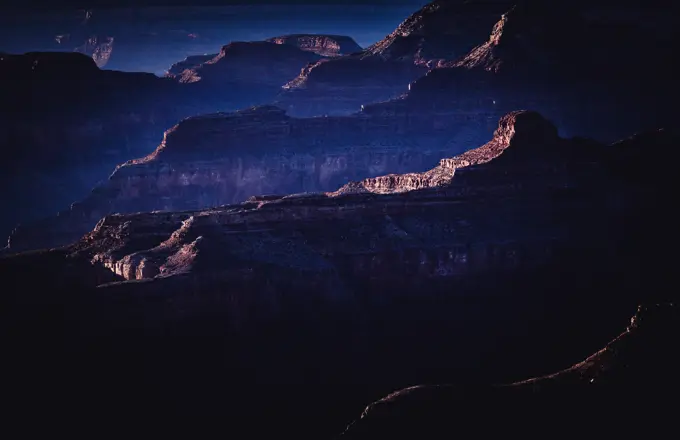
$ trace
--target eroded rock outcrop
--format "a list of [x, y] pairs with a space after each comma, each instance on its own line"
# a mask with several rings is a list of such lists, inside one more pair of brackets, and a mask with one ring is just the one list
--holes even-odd
[[478, 165], [488, 162], [496, 158], [515, 143], [523, 144], [528, 136], [535, 143], [549, 146], [559, 142], [556, 128], [536, 112], [516, 111], [501, 118], [498, 129], [494, 133], [493, 139], [481, 147], [470, 150], [456, 157], [441, 159], [438, 166], [423, 173], [395, 174], [366, 179], [359, 182], [351, 182], [330, 195], [368, 192], [381, 194], [390, 193], [396, 193], [420, 189], [435, 188], [450, 184], [457, 169]]
[[[107, 216], [76, 247], [80, 249], [99, 249], [91, 258], [102, 261], [127, 278], [136, 278], [139, 273], [135, 265], [144, 260], [146, 268], [155, 260], [153, 273], [171, 275], [174, 270], [164, 271], [164, 263], [158, 263], [179, 252], [189, 261], [199, 237], [222, 252], [241, 254], [252, 252], [245, 244], [217, 246], [216, 241], [230, 240], [216, 236], [248, 225], [246, 230], [267, 231], [266, 235], [284, 233], [289, 246], [295, 243], [306, 256], [290, 260], [274, 252], [250, 254], [252, 258], [272, 259], [272, 264], [284, 264], [285, 260], [297, 265], [326, 266], [326, 256], [339, 255], [330, 237], [311, 240], [303, 233], [295, 239], [282, 229], [272, 229], [273, 224], [302, 221], [313, 230], [315, 222], [338, 222], [339, 226], [360, 216], [365, 219], [368, 229], [348, 230], [343, 250], [359, 260], [351, 263], [352, 276], [371, 276], [381, 264], [400, 265], [405, 272], [411, 262], [407, 249], [411, 248], [420, 261], [420, 276], [451, 276], [489, 269], [488, 264], [511, 267], [539, 262], [552, 253], [553, 243], [559, 248], [562, 236], [566, 238], [571, 228], [591, 224], [588, 232], [581, 232], [580, 240], [585, 240], [613, 215], [619, 215], [625, 204], [598, 208], [601, 218], [578, 219], [581, 211], [617, 194], [614, 177], [610, 176], [613, 161], [611, 148], [584, 141], [559, 139], [555, 127], [536, 113], [521, 111], [512, 113], [501, 119], [493, 140], [481, 147], [443, 161], [437, 169], [444, 167], [451, 172], [451, 177], [420, 186], [421, 191], [409, 191], [410, 177], [390, 176], [389, 182], [402, 182], [405, 186], [388, 187], [379, 183], [385, 178], [366, 180], [359, 185], [353, 184], [335, 193], [294, 195], [281, 197], [255, 197], [243, 204], [177, 214], [169, 213]], [[487, 253], [462, 237], [492, 236], [493, 225], [485, 224], [483, 233], [474, 218], [466, 218], [479, 200], [498, 199], [497, 210], [516, 209], [512, 217], [550, 194], [556, 195], [550, 216], [567, 208], [576, 210], [562, 212], [573, 222], [559, 226], [542, 222], [540, 209], [522, 224], [504, 218], [514, 226], [505, 232], [511, 235], [491, 247], [499, 246], [505, 256], [496, 262], [484, 258]], [[158, 239], [157, 247], [146, 250], [139, 248], [135, 252], [150, 253], [133, 257], [125, 239], [119, 243], [126, 249], [124, 255], [106, 250], [103, 255], [99, 243], [107, 243], [110, 237], [128, 237], [135, 243], [138, 239], [134, 230], [151, 231]], [[582, 191], [594, 191], [575, 207], [568, 203], [562, 207], [559, 197], [569, 197]], [[448, 204], [454, 206], [464, 199], [470, 208], [459, 207], [458, 215], [439, 225]], [[168, 141], [149, 159], [135, 165], [142, 166], [171, 153]], [[395, 246], [403, 253], [398, 262], [379, 255]], [[367, 249], [377, 253], [369, 267], [362, 264]], [[529, 241], [509, 238], [531, 231], [534, 238]], [[153, 224], [154, 219], [162, 220], [167, 229], [135, 225]], [[422, 222], [439, 224], [436, 228], [423, 230], [416, 224]], [[429, 217], [422, 217], [422, 210], [435, 209]], [[394, 193], [375, 198], [371, 192]], [[435, 174], [431, 171], [422, 174], [421, 181]], [[669, 134], [658, 132], [656, 143]], [[437, 250], [426, 245], [432, 240], [437, 243]], [[263, 108], [253, 114], [263, 118]], [[447, 235], [447, 230], [457, 230], [459, 234]], [[125, 165], [118, 172], [127, 173]]]
[[332, 57], [360, 52], [362, 49], [351, 37], [335, 35], [309, 34], [289, 34], [291, 35], [278, 36], [265, 40], [277, 44], [285, 44], [294, 46], [300, 49], [312, 52], [325, 57]]

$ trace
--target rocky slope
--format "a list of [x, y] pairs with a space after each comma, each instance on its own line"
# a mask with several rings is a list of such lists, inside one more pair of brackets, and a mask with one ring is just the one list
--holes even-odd
[[457, 59], [464, 55], [488, 35], [488, 29], [515, 3], [511, 1], [489, 1], [437, 0], [427, 4], [410, 16], [389, 35], [380, 41], [367, 48], [365, 56], [374, 55], [386, 60], [406, 61], [429, 67], [434, 67]]
[[405, 92], [409, 83], [426, 73], [428, 69], [460, 57], [485, 38], [494, 22], [512, 5], [508, 2], [464, 1], [434, 1], [411, 15], [390, 34], [364, 51], [350, 56], [321, 61], [307, 67], [293, 80], [286, 85], [285, 90], [275, 103], [287, 109], [292, 115], [305, 116], [324, 114], [345, 114], [358, 111], [362, 104], [387, 100]]
[[[368, 404], [396, 389], [423, 383], [507, 383], [552, 372], [599, 349], [625, 326], [636, 303], [674, 298], [674, 262], [662, 256], [678, 244], [670, 208], [674, 164], [667, 160], [679, 137], [663, 130], [609, 145], [557, 138], [555, 127], [535, 113], [519, 112], [504, 118], [493, 142], [451, 161], [456, 171], [450, 180], [425, 189], [389, 194], [362, 193], [256, 197], [245, 203], [202, 210], [108, 215], [72, 247], [21, 255], [0, 259], [0, 277], [3, 281], [2, 325], [6, 327], [9, 377], [30, 377], [30, 381], [15, 380], [17, 397], [37, 388], [62, 396], [61, 383], [99, 412], [118, 399], [148, 416], [149, 408], [167, 416], [173, 404], [180, 414], [204, 413], [213, 400], [197, 398], [206, 391], [220, 397], [219, 418], [231, 435], [246, 427], [254, 439], [269, 429], [296, 433], [297, 438], [319, 438], [330, 433], [317, 427], [321, 421], [337, 433]], [[62, 353], [50, 371], [44, 371], [39, 356]], [[291, 395], [313, 405], [291, 405]], [[103, 376], [112, 379], [93, 391]]]
[[[439, 438], [447, 433], [484, 435], [517, 433], [530, 438], [542, 438], [546, 429], [561, 424], [564, 433], [586, 433], [590, 436], [604, 434], [629, 436], [633, 432], [651, 436], [663, 436], [667, 429], [673, 429], [669, 423], [670, 409], [661, 396], [672, 398], [680, 387], [676, 371], [678, 364], [675, 343], [680, 335], [678, 308], [673, 302], [639, 307], [626, 330], [599, 351], [569, 368], [553, 374], [508, 385], [494, 387], [416, 386], [396, 392], [367, 407], [360, 420], [350, 425], [340, 438], [349, 439], [417, 436], [421, 438]], [[619, 418], [630, 417], [636, 421], [635, 425], [613, 423], [610, 417]], [[492, 417], [494, 424], [483, 423]]]
[[305, 34], [291, 34], [287, 35], [274, 37], [265, 40], [273, 43], [291, 45], [303, 50], [312, 52], [325, 57], [332, 57], [351, 54], [362, 51], [362, 49], [351, 37], [335, 35]]
[[439, 158], [454, 154], [481, 142], [484, 136], [491, 133], [495, 122], [487, 119], [468, 121], [467, 115], [447, 115], [444, 119], [432, 118], [425, 114], [408, 118], [355, 116], [301, 119], [288, 117], [283, 110], [268, 105], [234, 113], [207, 115], [188, 119], [167, 131], [163, 141], [153, 154], [124, 164], [116, 169], [107, 181], [96, 187], [90, 195], [54, 217], [18, 228], [10, 238], [10, 249], [22, 250], [69, 244], [91, 229], [101, 217], [107, 214], [159, 210], [198, 209], [244, 201], [253, 195], [333, 190], [350, 181], [392, 172], [423, 171], [436, 164]]

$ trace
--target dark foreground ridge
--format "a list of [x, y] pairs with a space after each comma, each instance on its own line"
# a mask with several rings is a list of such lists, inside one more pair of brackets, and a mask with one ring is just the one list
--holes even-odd
[[526, 438], [543, 438], [546, 431], [560, 426], [560, 434], [580, 434], [588, 437], [641, 435], [651, 438], [662, 438], [668, 430], [673, 430], [672, 409], [667, 403], [677, 392], [679, 383], [677, 375], [678, 361], [676, 343], [680, 333], [680, 314], [674, 302], [639, 307], [625, 331], [600, 350], [583, 361], [557, 373], [504, 386], [473, 387], [449, 386], [415, 386], [394, 393], [368, 406], [359, 420], [351, 424], [339, 439], [412, 438], [432, 439], [452, 435], [520, 435]]

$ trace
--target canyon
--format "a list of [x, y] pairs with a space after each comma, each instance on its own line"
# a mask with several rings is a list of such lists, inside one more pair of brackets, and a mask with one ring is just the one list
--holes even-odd
[[[345, 439], [525, 436], [662, 437], [675, 428], [671, 403], [678, 391], [676, 264], [668, 255], [677, 248], [674, 151], [680, 141], [673, 59], [680, 41], [671, 16], [659, 7], [646, 13], [631, 1], [576, 1], [560, 5], [545, 1], [435, 0], [417, 11], [372, 46], [322, 27], [272, 27], [250, 39], [176, 55], [164, 76], [104, 70], [119, 63], [126, 41], [107, 31], [57, 37], [73, 53], [0, 54], [0, 146], [5, 154], [0, 170], [0, 205], [8, 211], [0, 220], [0, 235], [18, 222], [0, 256], [0, 328], [8, 418], [29, 430], [37, 418], [54, 433], [61, 424], [148, 428], [156, 437], [186, 424], [193, 437], [201, 429], [229, 437], [257, 439], [290, 434], [299, 439]], [[204, 48], [211, 23], [201, 33], [179, 28], [175, 48], [162, 55], [148, 51], [150, 64], [188, 47]], [[244, 7], [224, 10], [211, 19], [225, 28]], [[277, 22], [280, 9], [264, 7], [255, 11]], [[87, 11], [83, 28], [94, 18]]]
[[[641, 134], [609, 146], [589, 140], [560, 138], [554, 125], [535, 112], [519, 111], [502, 117], [490, 142], [448, 160], [424, 174], [357, 181], [337, 192], [254, 197], [244, 203], [197, 210], [107, 215], [75, 244], [57, 249], [25, 253], [0, 259], [0, 275], [8, 288], [3, 298], [3, 324], [22, 331], [31, 346], [69, 353], [68, 358], [30, 385], [58, 390], [60, 383], [83, 384], [70, 362], [83, 362], [88, 376], [117, 372], [104, 396], [122, 396], [142, 381], [150, 394], [139, 399], [140, 408], [187, 413], [206, 411], [207, 405], [196, 400], [198, 390], [210, 389], [225, 399], [220, 407], [234, 415], [228, 433], [247, 427], [253, 436], [266, 432], [267, 426], [254, 424], [249, 407], [274, 415], [278, 429], [293, 430], [306, 439], [339, 432], [362, 411], [359, 407], [401, 388], [418, 383], [474, 384], [511, 382], [556, 371], [601, 348], [623, 329], [636, 305], [673, 299], [671, 261], [655, 257], [675, 243], [667, 204], [661, 203], [672, 192], [670, 161], [658, 161], [654, 167], [640, 166], [648, 158], [666, 156], [678, 142], [677, 133], [664, 130]], [[299, 409], [286, 404], [293, 389], [298, 399], [315, 402], [300, 418]], [[167, 388], [180, 374], [194, 377], [190, 385]], [[33, 356], [24, 352], [16, 366], [22, 369]], [[192, 409], [178, 403], [170, 394], [192, 404]], [[44, 334], [43, 328], [59, 329], [58, 333]], [[389, 420], [376, 428], [391, 430]], [[165, 407], [167, 398], [180, 407]]]
[[[186, 117], [199, 114], [233, 110], [269, 101], [283, 84], [310, 61], [319, 59], [318, 55], [287, 44], [254, 42], [229, 44], [216, 56], [199, 66], [184, 70], [178, 77], [159, 78], [151, 74], [100, 70], [93, 59], [77, 53], [30, 53], [22, 55], [2, 55], [0, 70], [4, 111], [0, 123], [0, 140], [3, 151], [7, 151], [11, 165], [2, 170], [2, 205], [17, 207], [0, 222], [0, 231], [8, 232], [18, 224], [39, 219], [62, 209], [86, 194], [109, 175], [118, 164], [153, 151], [164, 131]], [[31, 204], [20, 203], [22, 199], [34, 200]], [[21, 187], [21, 192], [8, 189]]]

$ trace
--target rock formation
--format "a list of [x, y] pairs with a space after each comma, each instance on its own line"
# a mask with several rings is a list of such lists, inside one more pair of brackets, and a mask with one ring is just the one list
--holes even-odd
[[[269, 235], [278, 231], [270, 225], [303, 220], [310, 226], [318, 222], [337, 222], [339, 227], [353, 218], [375, 219], [381, 227], [348, 231], [342, 251], [360, 259], [350, 265], [356, 272], [351, 276], [374, 276], [379, 264], [403, 265], [403, 275], [411, 261], [404, 255], [397, 261], [379, 259], [368, 265], [362, 263], [366, 249], [407, 252], [411, 246], [419, 250], [423, 276], [443, 277], [540, 262], [553, 252], [551, 241], [559, 247], [560, 237], [567, 237], [574, 227], [583, 225], [576, 212], [564, 211], [574, 222], [557, 228], [537, 213], [519, 225], [506, 218], [514, 226], [507, 232], [514, 234], [531, 232], [533, 242], [515, 242], [507, 237], [498, 246], [504, 256], [497, 261], [485, 260], [486, 251], [458, 248], [471, 245], [460, 241], [464, 233], [446, 236], [445, 231], [465, 225], [466, 235], [481, 227], [460, 208], [454, 223], [441, 225], [435, 230], [411, 226], [411, 213], [432, 204], [445, 206], [464, 197], [473, 206], [476, 200], [510, 197], [510, 201], [498, 203], [498, 208], [520, 210], [525, 203], [528, 210], [535, 199], [553, 194], [559, 200], [588, 189], [592, 195], [579, 201], [578, 212], [615, 195], [615, 190], [606, 182], [609, 148], [584, 141], [565, 141], [558, 138], [556, 128], [534, 112], [513, 112], [501, 120], [492, 140], [483, 146], [450, 159], [443, 159], [436, 169], [417, 175], [380, 177], [350, 184], [333, 193], [283, 196], [255, 197], [243, 204], [176, 214], [168, 213], [107, 216], [76, 246], [80, 249], [97, 249], [101, 240], [107, 244], [110, 237], [125, 237], [130, 230], [130, 240], [136, 241], [134, 230], [149, 230], [144, 224], [153, 224], [158, 217], [167, 228], [167, 238], [159, 241], [158, 248], [136, 249], [133, 253], [119, 254], [120, 245], [115, 246], [115, 253], [102, 249], [91, 256], [127, 279], [149, 278], [144, 273], [165, 276], [185, 270], [193, 264], [193, 248], [202, 246], [195, 239], [202, 237], [210, 248], [240, 254], [248, 249], [244, 242], [235, 247], [226, 242], [220, 247], [218, 235], [244, 224], [250, 230], [267, 230]], [[305, 237], [304, 229], [298, 229], [295, 239], [286, 233], [286, 240], [303, 254], [294, 252], [289, 264], [302, 265], [310, 264], [309, 270], [336, 266], [322, 256], [339, 255], [325, 238], [315, 244]], [[204, 145], [193, 143], [191, 152], [171, 151], [173, 136], [182, 136], [178, 127], [176, 132], [166, 133], [166, 142], [152, 156], [127, 166], [142, 166], [146, 175], [152, 174], [144, 165], [174, 153], [185, 159]], [[607, 206], [599, 219], [587, 218], [591, 231], [598, 230], [596, 223], [606, 222], [627, 206]], [[277, 255], [272, 263], [286, 265], [288, 260], [273, 250], [261, 254], [257, 251], [249, 257], [269, 259]], [[553, 215], [563, 209], [576, 209], [569, 203], [553, 202]], [[421, 247], [431, 240], [444, 248], [431, 252]], [[250, 117], [262, 118], [275, 109], [257, 109]], [[434, 211], [431, 217], [417, 217], [419, 222], [443, 221]], [[133, 171], [124, 166], [116, 172], [125, 175]], [[370, 197], [374, 193], [392, 194], [376, 199]], [[206, 119], [194, 119], [194, 124], [206, 124]], [[178, 266], [167, 259], [178, 259], [184, 263]], [[486, 238], [491, 230], [475, 232]], [[213, 149], [220, 145], [210, 141], [206, 146]], [[585, 240], [589, 233], [578, 240]]]
[[[0, 230], [8, 232], [19, 222], [23, 222], [56, 212], [87, 193], [119, 163], [148, 154], [156, 146], [164, 131], [184, 118], [198, 114], [233, 110], [268, 98], [241, 90], [234, 96], [222, 96], [208, 84], [179, 84], [168, 78], [159, 78], [151, 74], [99, 70], [92, 58], [77, 53], [30, 53], [22, 55], [2, 55], [0, 62], [0, 91], [2, 114], [0, 118], [0, 143], [5, 156], [2, 167], [2, 205], [9, 213], [2, 218]], [[288, 46], [303, 57], [317, 56]], [[261, 70], [266, 70], [266, 60], [257, 60]], [[263, 78], [263, 90], [271, 85]], [[251, 82], [251, 89], [258, 90], [258, 84]], [[278, 65], [274, 58], [271, 69]], [[278, 49], [278, 45], [263, 43]]]
[[[386, 194], [368, 192], [255, 197], [245, 203], [200, 210], [107, 215], [76, 244], [59, 249], [0, 258], [0, 277], [4, 284], [2, 320], [31, 352], [6, 344], [9, 374], [29, 374], [46, 348], [62, 354], [63, 362], [40, 374], [31, 374], [30, 386], [52, 390], [66, 383], [73, 394], [87, 389], [88, 377], [111, 377], [111, 390], [76, 399], [90, 405], [143, 387], [150, 395], [138, 401], [141, 409], [155, 408], [165, 414], [167, 402], [191, 402], [181, 413], [206, 411], [196, 393], [214, 390], [228, 408], [230, 431], [246, 427], [256, 436], [269, 427], [254, 422], [250, 414], [276, 421], [276, 430], [294, 430], [301, 439], [334, 433], [315, 429], [321, 420], [338, 432], [369, 403], [394, 390], [422, 383], [510, 383], [528, 377], [540, 377], [587, 356], [615, 337], [637, 303], [675, 298], [673, 261], [658, 256], [676, 245], [667, 201], [672, 195], [672, 160], [650, 162], [650, 157], [668, 157], [679, 137], [665, 130], [638, 136], [613, 145], [557, 137], [555, 127], [534, 112], [518, 112], [503, 118], [493, 141], [448, 162], [454, 170], [453, 177], [424, 189]], [[180, 127], [166, 136], [166, 147], [156, 153], [157, 158], [171, 157], [173, 136], [181, 137]], [[313, 403], [300, 418], [300, 406], [290, 405], [290, 394]], [[190, 122], [210, 128], [209, 118]], [[215, 148], [216, 143], [197, 144], [196, 149]], [[276, 117], [253, 111], [250, 118]]]
[[[438, 166], [423, 173], [393, 174], [371, 178], [358, 182], [350, 182], [331, 195], [337, 195], [353, 193], [397, 193], [421, 189], [436, 188], [450, 184], [457, 169], [478, 165], [491, 161], [499, 156], [514, 142], [518, 142], [515, 135], [518, 130], [520, 135], [525, 131], [531, 133], [532, 141], [550, 144], [554, 144], [558, 137], [556, 128], [536, 113], [520, 112], [513, 112], [501, 118], [492, 140], [479, 148], [470, 150], [456, 157], [441, 159]], [[523, 141], [520, 136], [519, 143]]]
[[392, 33], [360, 53], [328, 60], [323, 60], [309, 66], [301, 72], [297, 78], [287, 84], [285, 92], [275, 102], [288, 110], [290, 114], [299, 116], [345, 114], [358, 111], [361, 105], [393, 98], [405, 92], [409, 83], [426, 73], [428, 69], [445, 62], [454, 60], [463, 55], [486, 37], [490, 28], [511, 5], [506, 2], [494, 2], [434, 1], [410, 16]]
[[485, 1], [435, 0], [411, 15], [390, 34], [380, 41], [367, 48], [365, 56], [372, 55], [387, 60], [407, 61], [432, 68], [444, 63], [456, 60], [465, 54], [488, 35], [488, 30], [498, 19], [500, 15], [508, 10], [515, 3], [511, 1]]
[[194, 55], [188, 56], [181, 61], [174, 63], [167, 71], [166, 76], [174, 77], [182, 74], [185, 70], [190, 69], [196, 68], [202, 64], [215, 58], [219, 54], [206, 54], [204, 55]]
[[265, 40], [273, 43], [291, 45], [303, 50], [309, 51], [325, 57], [332, 57], [351, 54], [362, 51], [362, 49], [351, 37], [334, 35], [300, 34], [291, 34], [272, 38]]
[[[149, 395], [127, 403], [166, 414], [167, 402], [191, 402], [180, 409], [202, 413], [207, 408], [197, 394], [209, 389], [220, 395], [233, 432], [246, 426], [255, 437], [271, 426], [256, 423], [248, 414], [276, 422], [276, 430], [294, 430], [299, 438], [320, 438], [315, 423], [329, 420], [337, 433], [368, 403], [408, 385], [435, 383], [510, 383], [526, 377], [540, 377], [595, 352], [623, 328], [635, 304], [675, 298], [673, 261], [660, 256], [677, 244], [667, 201], [672, 199], [673, 161], [649, 159], [670, 157], [679, 137], [669, 131], [656, 131], [608, 146], [584, 140], [558, 138], [555, 127], [534, 112], [518, 112], [503, 118], [492, 143], [452, 159], [453, 178], [420, 190], [382, 194], [368, 192], [255, 197], [245, 203], [200, 210], [107, 215], [75, 245], [0, 259], [0, 278], [4, 283], [0, 322], [12, 330], [2, 335], [22, 335], [21, 346], [5, 345], [11, 377], [30, 374], [30, 386], [62, 396], [60, 384], [67, 384], [73, 395], [88, 389], [89, 378], [111, 378], [110, 387], [75, 399], [103, 411], [97, 403], [142, 387]], [[61, 354], [63, 361], [46, 372], [36, 357], [48, 349]], [[173, 136], [182, 137], [180, 127], [166, 135], [166, 146], [154, 156], [191, 155], [191, 151], [171, 153]], [[293, 394], [307, 402], [304, 417], [290, 399]], [[251, 113], [248, 118], [281, 118], [271, 110]], [[209, 129], [211, 117], [190, 122]], [[195, 149], [216, 148], [217, 144], [196, 142]], [[31, 374], [38, 364], [43, 374]], [[22, 381], [21, 394], [30, 391]]]
[[323, 191], [331, 191], [350, 181], [392, 172], [423, 171], [436, 164], [439, 158], [460, 152], [479, 142], [492, 131], [492, 121], [470, 122], [464, 117], [433, 118], [423, 115], [407, 118], [354, 116], [300, 119], [287, 116], [283, 110], [268, 105], [232, 113], [207, 115], [186, 119], [166, 132], [163, 141], [153, 154], [126, 163], [116, 169], [107, 181], [95, 188], [90, 196], [54, 217], [18, 228], [10, 238], [10, 248], [16, 251], [69, 244], [91, 229], [101, 217], [108, 214], [158, 210], [199, 209], [240, 202], [254, 195]]
[[[219, 86], [225, 88], [240, 84], [251, 85], [255, 84], [267, 86], [280, 87], [289, 80], [295, 77], [304, 66], [319, 59], [319, 55], [288, 44], [278, 44], [266, 41], [256, 41], [252, 42], [233, 42], [223, 47], [216, 57], [193, 68], [184, 71], [176, 77], [178, 81], [183, 83], [208, 82], [213, 86]], [[232, 89], [232, 94], [238, 91]]]
[[[599, 14], [592, 11], [600, 5], [577, 2], [558, 8], [544, 2], [524, 1], [507, 11], [494, 26], [488, 39], [460, 59], [444, 63], [410, 84], [408, 92], [396, 100], [364, 106], [364, 111], [373, 114], [387, 114], [417, 112], [498, 111], [501, 115], [514, 108], [534, 108], [555, 121], [567, 134], [593, 137], [608, 142], [624, 136], [630, 130], [644, 131], [668, 125], [676, 118], [677, 112], [671, 104], [678, 98], [678, 88], [669, 76], [671, 59], [668, 55], [680, 40], [661, 25], [651, 31], [639, 20], [620, 18], [615, 5], [605, 4]], [[650, 60], [644, 63], [629, 63], [630, 58]], [[649, 16], [652, 22], [662, 22], [658, 14]], [[647, 108], [647, 112], [637, 112], [637, 108]]]

